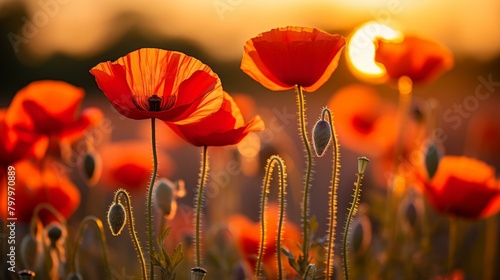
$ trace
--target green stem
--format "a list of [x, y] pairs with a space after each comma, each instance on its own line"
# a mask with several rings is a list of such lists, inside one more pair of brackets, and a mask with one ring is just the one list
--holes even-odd
[[361, 192], [361, 182], [364, 176], [363, 172], [357, 174], [357, 181], [355, 185], [355, 190], [351, 204], [346, 222], [346, 225], [344, 230], [343, 243], [343, 257], [344, 279], [347, 280], [349, 279], [348, 263], [347, 248], [347, 240], [348, 234], [350, 227], [350, 225], [356, 213], [358, 204], [359, 204], [359, 200]]
[[483, 280], [491, 280], [494, 278], [496, 263], [497, 255], [499, 226], [498, 221], [498, 216], [494, 214], [494, 216], [487, 218], [485, 222], [485, 240], [483, 268]]
[[103, 259], [106, 270], [107, 276], [108, 274], [108, 279], [112, 279], [112, 276], [110, 268], [106, 245], [106, 238], [104, 233], [104, 229], [102, 221], [98, 218], [94, 216], [86, 216], [80, 223], [75, 243], [75, 247], [72, 255], [71, 264], [72, 268], [75, 273], [78, 273], [78, 268], [76, 264], [76, 260], [78, 252], [79, 247], [83, 238], [83, 235], [89, 223], [94, 223], [97, 227], [99, 232], [99, 236], [103, 255]]
[[268, 159], [265, 170], [265, 175], [263, 183], [263, 187], [261, 197], [261, 211], [260, 215], [261, 227], [261, 236], [259, 250], [256, 267], [256, 276], [258, 277], [260, 273], [262, 260], [265, 249], [266, 231], [266, 225], [265, 212], [267, 204], [267, 194], [269, 193], [270, 183], [272, 178], [271, 176], [275, 164], [277, 164], [279, 170], [278, 174], [279, 178], [279, 196], [280, 210], [278, 224], [278, 229], [276, 246], [276, 250], [279, 276], [278, 279], [283, 279], [283, 275], [281, 259], [281, 241], [284, 221], [284, 217], [286, 201], [286, 168], [283, 159], [277, 155], [273, 155]]
[[457, 246], [458, 228], [458, 218], [454, 217], [450, 217], [449, 220], [449, 237], [448, 258], [448, 273], [450, 273], [453, 271], [455, 264], [455, 259]]
[[312, 152], [307, 134], [306, 125], [307, 125], [306, 116], [305, 99], [302, 87], [298, 85], [295, 87], [297, 95], [297, 101], [299, 117], [299, 121], [300, 133], [304, 146], [306, 150], [307, 159], [307, 163], [304, 186], [302, 208], [302, 220], [303, 242], [302, 249], [304, 256], [304, 260], [307, 264], [309, 261], [309, 238], [310, 240], [308, 223], [309, 209], [309, 200], [310, 184], [312, 169]]
[[208, 159], [207, 146], [203, 146], [202, 157], [202, 161], [200, 173], [200, 177], [198, 191], [196, 199], [196, 203], [195, 234], [195, 240], [196, 266], [199, 267], [201, 266], [200, 234], [201, 230], [201, 210], [203, 202], [203, 198], [204, 186], [205, 185], [208, 173]]
[[115, 203], [118, 204], [120, 196], [123, 195], [125, 198], [127, 213], [129, 220], [128, 224], [130, 233], [141, 264], [141, 268], [143, 280], [148, 280], [147, 269], [145, 259], [137, 235], [135, 228], [135, 220], [133, 215], [130, 197], [126, 191], [120, 188], [115, 194]]
[[335, 230], [336, 226], [337, 210], [337, 191], [339, 178], [340, 156], [339, 145], [337, 136], [335, 128], [333, 124], [333, 120], [331, 112], [328, 108], [324, 108], [322, 114], [322, 119], [325, 119], [325, 116], [328, 116], [332, 138], [333, 167], [332, 174], [330, 189], [329, 212], [329, 217], [328, 240], [326, 262], [325, 278], [330, 279], [333, 272], [334, 250]]
[[153, 218], [152, 211], [152, 196], [154, 185], [156, 179], [158, 162], [157, 158], [156, 143], [155, 120], [155, 118], [151, 118], [151, 137], [153, 160], [153, 172], [148, 190], [147, 205], [147, 216], [148, 238], [149, 262], [150, 272], [150, 276], [151, 280], [154, 280], [154, 275], [153, 254], [153, 229], [152, 222]]

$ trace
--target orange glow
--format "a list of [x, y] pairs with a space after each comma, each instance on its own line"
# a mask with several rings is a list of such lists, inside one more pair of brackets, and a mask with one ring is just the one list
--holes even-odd
[[372, 21], [364, 24], [357, 28], [348, 39], [346, 54], [349, 69], [359, 78], [374, 81], [381, 78], [385, 75], [385, 69], [379, 66], [375, 61], [375, 52], [376, 48], [375, 41], [376, 38], [383, 38], [389, 40], [398, 40], [402, 38], [402, 34], [386, 25]]

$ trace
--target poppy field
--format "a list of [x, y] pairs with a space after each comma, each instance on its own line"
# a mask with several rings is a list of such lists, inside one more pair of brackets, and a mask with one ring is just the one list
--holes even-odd
[[[3, 67], [12, 69], [2, 80], [0, 111], [0, 211], [2, 230], [2, 259], [0, 279], [149, 279], [475, 279], [493, 280], [500, 277], [500, 120], [497, 111], [500, 107], [498, 58], [474, 60], [450, 41], [398, 22], [399, 10], [378, 10], [390, 20], [362, 21], [350, 27], [329, 27], [320, 20], [315, 23], [299, 20], [271, 21], [270, 28], [233, 30], [237, 52], [228, 42], [231, 36], [213, 37], [202, 43], [161, 35], [145, 28], [149, 22], [137, 20], [144, 11], [138, 6], [115, 19], [116, 30], [130, 24], [120, 44], [95, 30], [103, 43], [62, 49], [71, 45], [69, 32], [64, 39], [47, 32], [78, 4], [55, 1], [39, 1], [39, 8], [18, 29], [6, 24], [2, 48], [8, 56]], [[213, 1], [214, 14], [222, 26], [230, 26], [249, 4], [242, 1]], [[219, 40], [227, 45], [227, 53], [214, 52], [205, 44]], [[60, 42], [61, 52], [47, 59], [43, 57]], [[16, 23], [16, 13], [10, 9], [12, 17], [0, 15], [5, 23]], [[74, 22], [87, 22], [85, 11]], [[208, 34], [193, 32], [191, 39]], [[182, 9], [180, 4], [172, 4], [172, 9]], [[46, 13], [47, 24], [39, 24]], [[30, 24], [37, 29], [28, 35]], [[302, 19], [314, 19], [306, 12]], [[81, 30], [82, 38], [91, 36]], [[263, 11], [262, 22], [268, 19]]]

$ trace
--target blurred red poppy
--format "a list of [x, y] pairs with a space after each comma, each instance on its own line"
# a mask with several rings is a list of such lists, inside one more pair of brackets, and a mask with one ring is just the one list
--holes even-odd
[[268, 89], [275, 91], [289, 90], [298, 85], [308, 92], [313, 92], [323, 85], [330, 77], [337, 67], [341, 52], [345, 44], [345, 39], [337, 34], [332, 35], [321, 30], [313, 28], [288, 26], [283, 28], [278, 28], [262, 33], [246, 42], [240, 69]]
[[[15, 196], [20, 199], [21, 203], [16, 203], [15, 212], [15, 216], [18, 221], [28, 223], [31, 219], [35, 208], [42, 203], [47, 203], [51, 205], [67, 219], [73, 214], [80, 204], [80, 193], [78, 189], [63, 172], [58, 162], [46, 159], [41, 163], [28, 160], [20, 161], [13, 165], [15, 169], [16, 174]], [[40, 211], [40, 218], [46, 223], [55, 219], [49, 211]], [[2, 218], [6, 218], [6, 210], [3, 206], [1, 213]], [[6, 194], [3, 190], [1, 196], [2, 201], [7, 201]]]
[[[101, 148], [99, 152], [102, 162], [102, 166], [101, 177], [97, 184], [104, 187], [108, 188], [113, 191], [119, 188], [123, 188], [130, 192], [137, 190], [145, 190], [149, 184], [151, 178], [152, 164], [152, 154], [150, 144], [148, 141], [143, 142], [130, 141], [122, 142], [112, 143]], [[159, 167], [158, 176], [163, 177], [170, 177], [173, 173], [174, 164], [168, 156], [159, 151], [158, 156]]]
[[381, 63], [386, 70], [388, 78], [396, 82], [402, 77], [406, 76], [410, 78], [413, 83], [422, 83], [432, 81], [444, 72], [452, 68], [454, 63], [453, 55], [447, 48], [433, 41], [413, 36], [407, 36], [401, 41], [386, 41], [382, 39], [377, 40], [377, 47], [375, 57], [376, 62]]
[[335, 93], [329, 101], [328, 106], [333, 111], [334, 124], [338, 132], [340, 144], [356, 152], [370, 156], [377, 156], [394, 144], [396, 139], [396, 110], [394, 105], [381, 99], [378, 94], [373, 88], [359, 84], [353, 84], [342, 88]]
[[0, 167], [2, 168], [12, 164], [19, 160], [31, 157], [32, 156], [39, 158], [45, 153], [48, 143], [48, 139], [35, 134], [8, 127], [5, 120], [6, 113], [5, 109], [0, 109], [0, 137], [2, 140], [0, 143]]
[[217, 75], [206, 65], [194, 58], [178, 52], [152, 48], [143, 48], [132, 52], [114, 62], [103, 62], [91, 69], [90, 73], [94, 76], [99, 87], [119, 113], [129, 118], [139, 120], [139, 119], [156, 118], [178, 124], [184, 124], [196, 122], [218, 110], [222, 102], [222, 89], [221, 82]]
[[[231, 232], [243, 255], [248, 270], [254, 273], [260, 244], [260, 222], [255, 223], [245, 216], [239, 214], [231, 216], [228, 220], [228, 225]], [[276, 249], [277, 221], [278, 205], [270, 203], [266, 212], [266, 221], [267, 229], [266, 238], [264, 242], [265, 248], [262, 261], [266, 275], [270, 279], [276, 279], [278, 273], [277, 268]], [[296, 244], [300, 244], [301, 237], [299, 229], [296, 225], [288, 221], [285, 221], [282, 239], [282, 247], [290, 251], [296, 256], [298, 255], [300, 250]], [[293, 275], [295, 271], [288, 263], [288, 261], [284, 255], [280, 254], [282, 258], [283, 271], [287, 273], [289, 277]]]
[[500, 185], [495, 176], [494, 168], [478, 160], [462, 156], [445, 156], [440, 160], [438, 168], [433, 178], [424, 182], [424, 188], [426, 196], [435, 209], [439, 212], [449, 215], [463, 218], [474, 219], [484, 218], [495, 214], [500, 211]]
[[167, 124], [180, 136], [190, 143], [196, 146], [223, 146], [237, 144], [249, 133], [253, 131], [260, 131], [264, 129], [264, 124], [260, 116], [256, 116], [246, 124], [238, 107], [230, 95], [224, 92], [224, 99], [221, 108], [216, 113], [203, 119], [199, 122], [194, 124], [182, 125]]
[[40, 134], [55, 137], [61, 140], [67, 140], [72, 141], [81, 136], [91, 127], [99, 123], [103, 117], [102, 112], [96, 108], [88, 108], [79, 114], [80, 105], [84, 97], [84, 90], [62, 81], [43, 80], [33, 82], [22, 89], [16, 94], [7, 110], [5, 119], [8, 125], [13, 128], [28, 131], [35, 134]]

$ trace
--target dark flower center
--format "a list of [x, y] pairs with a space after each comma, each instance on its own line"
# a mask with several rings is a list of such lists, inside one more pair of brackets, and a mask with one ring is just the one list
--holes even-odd
[[133, 98], [134, 103], [138, 109], [145, 111], [157, 112], [170, 109], [174, 104], [177, 96], [173, 95], [165, 96], [161, 97], [156, 94], [151, 95], [153, 96], [139, 95], [134, 95]]

